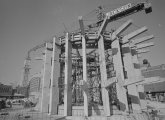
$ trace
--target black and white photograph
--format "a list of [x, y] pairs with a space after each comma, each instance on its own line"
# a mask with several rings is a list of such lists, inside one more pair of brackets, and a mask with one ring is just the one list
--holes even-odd
[[165, 35], [165, 0], [0, 0], [0, 120], [165, 120], [165, 40], [163, 36]]

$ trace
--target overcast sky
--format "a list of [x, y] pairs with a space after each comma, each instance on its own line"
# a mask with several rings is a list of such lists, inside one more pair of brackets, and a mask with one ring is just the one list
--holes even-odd
[[[92, 16], [94, 17], [95, 13], [91, 10], [97, 9], [95, 8], [100, 5], [104, 5], [106, 9], [112, 10], [126, 4], [130, 2], [139, 2], [143, 0], [0, 0], [0, 82], [5, 84], [16, 83], [20, 81], [21, 79], [24, 60], [28, 50], [45, 40], [52, 39], [52, 37], [66, 28], [68, 31], [76, 26], [76, 22], [79, 15], [86, 16], [85, 19], [92, 20]], [[165, 6], [164, 8], [165, 2], [164, 0], [149, 0], [152, 4], [153, 12], [146, 15], [144, 11], [137, 13], [125, 18], [118, 21], [118, 26], [122, 25], [122, 20], [125, 21], [131, 18], [134, 22], [134, 31], [140, 27], [147, 26], [148, 28], [148, 32], [142, 35], [148, 35], [153, 34], [155, 37], [153, 41], [155, 42], [155, 46], [151, 48], [151, 52], [143, 55], [143, 58], [147, 58], [150, 62], [152, 66], [156, 65], [165, 64], [165, 42], [164, 38], [165, 32]], [[41, 64], [41, 61], [36, 62], [32, 63]]]

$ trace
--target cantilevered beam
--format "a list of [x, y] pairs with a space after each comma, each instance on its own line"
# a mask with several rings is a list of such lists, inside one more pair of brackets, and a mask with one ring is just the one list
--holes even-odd
[[133, 40], [133, 42], [132, 43], [136, 45], [136, 44], [140, 44], [141, 43], [149, 40], [154, 38], [154, 36], [152, 35], [148, 35], [150, 36], [146, 36], [138, 39]]
[[123, 38], [121, 42], [124, 44], [128, 42], [129, 42], [129, 40], [144, 32], [147, 30], [147, 27], [145, 26], [141, 28], [123, 37]]
[[154, 43], [152, 42], [148, 42], [150, 43], [140, 44], [136, 45], [136, 49], [140, 49], [152, 46], [154, 46]]
[[146, 53], [151, 51], [148, 49], [138, 49], [137, 52], [137, 54]]
[[144, 81], [144, 80], [137, 81], [131, 82], [130, 82], [127, 80], [124, 84], [123, 86], [130, 86], [131, 85], [140, 83]]
[[132, 20], [129, 20], [126, 22], [114, 32], [113, 33], [111, 37], [112, 42], [121, 32], [122, 32], [128, 27], [132, 24]]

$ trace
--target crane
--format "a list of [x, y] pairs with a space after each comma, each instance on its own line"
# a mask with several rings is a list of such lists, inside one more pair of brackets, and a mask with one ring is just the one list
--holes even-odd
[[[103, 13], [97, 13], [102, 16], [98, 16], [98, 18], [99, 18], [97, 22], [92, 24], [88, 25], [89, 28], [92, 28], [97, 27], [101, 25], [101, 23], [103, 23], [106, 18], [107, 20], [107, 24], [108, 23], [122, 18], [135, 13], [139, 12], [143, 10], [145, 10], [146, 14], [151, 13], [149, 12], [153, 12], [152, 11], [151, 3], [145, 2], [140, 2], [142, 3], [138, 3], [134, 5], [130, 3], [127, 4], [111, 11], [105, 14], [107, 15], [104, 15]], [[103, 9], [100, 7], [99, 7], [98, 9]], [[102, 12], [101, 10], [99, 11]], [[107, 18], [105, 17], [107, 16]]]

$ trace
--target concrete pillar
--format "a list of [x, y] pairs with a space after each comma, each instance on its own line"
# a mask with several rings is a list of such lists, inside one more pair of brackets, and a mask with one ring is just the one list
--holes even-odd
[[100, 58], [100, 65], [101, 79], [102, 94], [103, 105], [104, 107], [104, 112], [106, 116], [110, 116], [111, 115], [109, 98], [109, 94], [106, 88], [105, 89], [105, 85], [107, 81], [107, 74], [106, 65], [105, 56], [104, 41], [102, 36], [101, 36], [98, 42], [98, 46]]
[[51, 71], [51, 61], [52, 53], [51, 48], [52, 50], [52, 44], [50, 43], [46, 43], [46, 47], [45, 51], [44, 62], [43, 79], [42, 88], [42, 92], [41, 107], [41, 112], [45, 112], [43, 113], [47, 112], [48, 113], [49, 111], [49, 109], [50, 105], [49, 107], [50, 92], [50, 88], [51, 74], [50, 75]]
[[[83, 64], [83, 79], [86, 84], [87, 82], [87, 64], [86, 49], [86, 41], [84, 36], [82, 36], [82, 50]], [[84, 116], [88, 116], [88, 95], [87, 91], [89, 90], [83, 92], [84, 98]]]
[[65, 77], [64, 86], [65, 84], [64, 93], [64, 116], [71, 116], [72, 114], [72, 91], [71, 87], [72, 75], [72, 53], [71, 55], [72, 51], [72, 45], [70, 41], [70, 38], [68, 33], [66, 33], [65, 48]]
[[59, 40], [54, 37], [53, 42], [53, 47], [52, 60], [51, 79], [50, 94], [50, 105], [49, 109], [50, 107], [49, 113], [52, 115], [54, 115], [58, 113], [59, 96], [59, 93], [58, 80], [60, 76], [60, 67], [59, 56], [61, 52], [60, 46], [57, 46], [56, 43], [58, 44]]
[[127, 83], [131, 83], [127, 86], [128, 94], [129, 98], [131, 99], [131, 103], [133, 112], [138, 113], [142, 112], [141, 111], [140, 104], [139, 96], [136, 84], [135, 85], [136, 81], [136, 74], [134, 68], [132, 57], [131, 52], [131, 50], [129, 46], [129, 43], [126, 44], [122, 46], [123, 61], [125, 70], [127, 74], [126, 84]]
[[118, 37], [116, 40], [112, 42], [111, 46], [114, 52], [113, 57], [114, 68], [116, 72], [116, 77], [118, 82], [117, 82], [116, 86], [118, 101], [119, 99], [120, 110], [124, 111], [128, 111], [128, 104], [127, 100], [126, 89], [119, 83], [124, 83], [124, 76], [123, 67], [121, 54], [119, 42], [119, 41]]
[[146, 110], [147, 108], [147, 100], [146, 102], [145, 98], [144, 85], [140, 84], [138, 86], [137, 84], [139, 96], [140, 100], [141, 108], [142, 110]]
[[[147, 103], [145, 99], [144, 85], [140, 84], [138, 86], [137, 84], [139, 95], [141, 107], [141, 109], [147, 109]], [[144, 80], [144, 77], [142, 75], [141, 70], [142, 69], [138, 68], [136, 70], [135, 68], [136, 78], [137, 80], [135, 81], [139, 81]], [[133, 62], [137, 64], [139, 64], [138, 55], [134, 55], [133, 58]]]
[[[37, 104], [35, 108], [35, 110], [41, 111], [41, 107], [42, 95], [42, 88], [43, 80], [44, 66], [44, 60], [42, 60], [42, 66], [40, 74], [41, 82], [40, 80], [39, 93], [39, 99]], [[46, 55], [43, 55], [43, 59], [44, 57]]]

